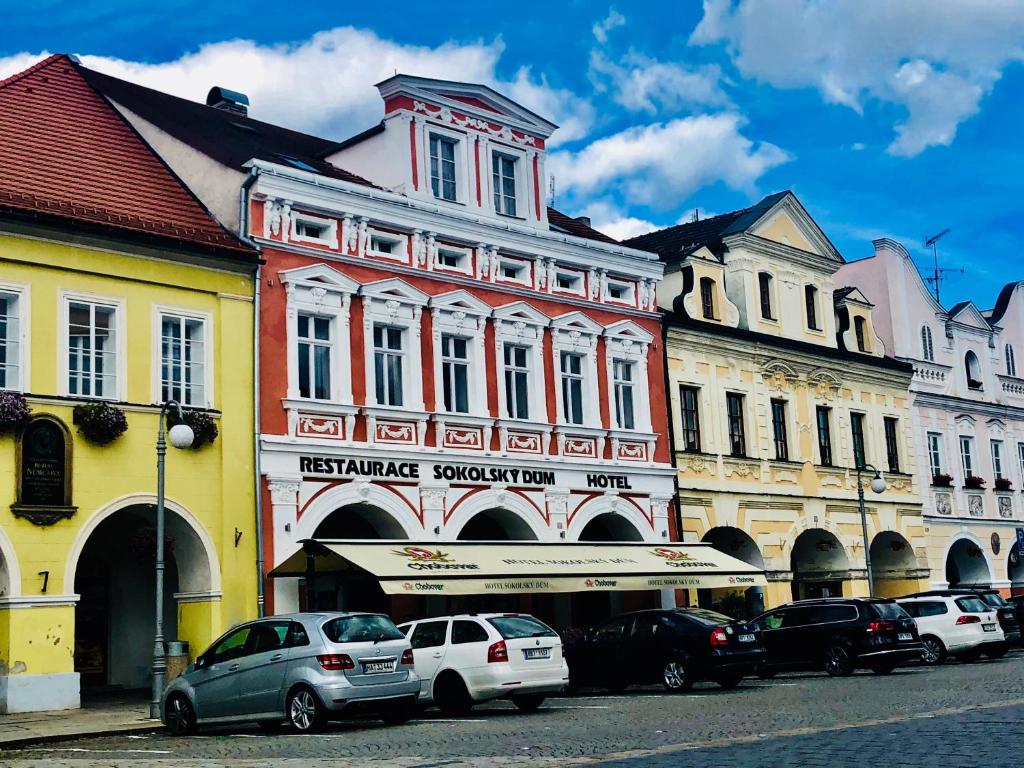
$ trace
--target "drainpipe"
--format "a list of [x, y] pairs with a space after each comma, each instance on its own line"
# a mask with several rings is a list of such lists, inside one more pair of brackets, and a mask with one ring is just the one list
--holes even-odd
[[[261, 422], [260, 393], [261, 376], [260, 371], [260, 321], [262, 270], [262, 265], [258, 263], [255, 275], [253, 335], [254, 373], [254, 404], [253, 408], [254, 438], [253, 444], [254, 456], [255, 525], [256, 539], [257, 616], [261, 618], [265, 615], [263, 526], [262, 519], [262, 493], [260, 447]], [[241, 185], [239, 207], [239, 237], [251, 245], [256, 246], [248, 237], [249, 206], [248, 191], [257, 179], [259, 172], [258, 168], [250, 168], [250, 174]]]
[[666, 315], [662, 313], [660, 326], [663, 347], [662, 351], [664, 382], [664, 389], [666, 400], [666, 407], [668, 419], [668, 436], [670, 460], [674, 470], [673, 477], [673, 504], [678, 540], [683, 541], [683, 530], [681, 508], [679, 502], [679, 484], [674, 425], [674, 415], [671, 408], [671, 384], [669, 372], [668, 340], [669, 324]]

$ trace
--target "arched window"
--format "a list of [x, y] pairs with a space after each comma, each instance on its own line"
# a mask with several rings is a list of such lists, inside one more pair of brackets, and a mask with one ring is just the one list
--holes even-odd
[[709, 277], [702, 277], [700, 280], [700, 293], [703, 318], [712, 320], [717, 319], [715, 309], [715, 281]]
[[968, 351], [965, 356], [965, 370], [969, 389], [980, 390], [983, 388], [981, 367], [980, 362], [976, 354], [972, 351]]
[[1006, 371], [1007, 375], [1015, 377], [1016, 373], [1015, 355], [1013, 347], [1006, 343], [1004, 352], [1005, 352]]
[[817, 316], [818, 312], [818, 289], [813, 285], [805, 285], [805, 306], [807, 327], [811, 330], [821, 330], [818, 324]]
[[866, 322], [864, 317], [860, 316], [856, 316], [854, 319], [854, 324], [857, 348], [860, 352], [868, 352], [866, 330]]
[[932, 332], [929, 326], [923, 326], [921, 330], [922, 355], [925, 361], [934, 362], [934, 349]]
[[774, 319], [772, 298], [773, 280], [772, 276], [766, 272], [761, 272], [758, 276], [759, 283], [760, 303], [761, 314], [762, 318], [771, 320]]

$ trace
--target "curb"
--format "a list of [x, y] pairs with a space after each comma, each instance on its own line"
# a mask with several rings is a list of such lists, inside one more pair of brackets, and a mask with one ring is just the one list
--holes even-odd
[[160, 723], [146, 722], [112, 727], [74, 732], [21, 737], [0, 741], [0, 754], [30, 745], [46, 744], [79, 739], [104, 737], [128, 733], [156, 733], [164, 730], [164, 726]]

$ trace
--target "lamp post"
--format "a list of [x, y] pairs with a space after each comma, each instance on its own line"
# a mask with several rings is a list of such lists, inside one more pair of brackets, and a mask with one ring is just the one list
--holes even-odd
[[887, 484], [878, 469], [869, 463], [856, 466], [859, 509], [861, 520], [864, 551], [865, 555], [866, 571], [870, 597], [874, 597], [874, 587], [869, 544], [863, 484], [861, 478], [862, 470], [874, 471], [875, 475], [871, 482], [872, 491], [877, 494], [883, 493], [887, 489]]
[[150, 709], [150, 718], [159, 720], [161, 700], [166, 672], [166, 664], [163, 629], [164, 538], [165, 518], [164, 495], [165, 459], [166, 451], [165, 426], [168, 410], [174, 409], [178, 422], [170, 428], [168, 436], [172, 446], [181, 449], [191, 446], [194, 439], [194, 432], [184, 421], [184, 416], [180, 404], [174, 400], [170, 400], [161, 405], [156, 446], [157, 462], [156, 554], [155, 573], [156, 600], [155, 631], [152, 666], [152, 687]]

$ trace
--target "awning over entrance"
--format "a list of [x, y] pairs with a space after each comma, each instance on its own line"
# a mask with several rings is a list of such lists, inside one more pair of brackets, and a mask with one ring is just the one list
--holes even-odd
[[314, 556], [316, 573], [362, 571], [375, 576], [386, 594], [440, 594], [445, 595], [604, 591], [765, 586], [766, 582], [763, 570], [724, 554], [707, 544], [593, 543], [549, 544], [530, 542], [480, 542], [338, 541], [306, 540], [302, 548], [271, 572], [270, 576], [302, 576], [308, 574], [308, 553]]

